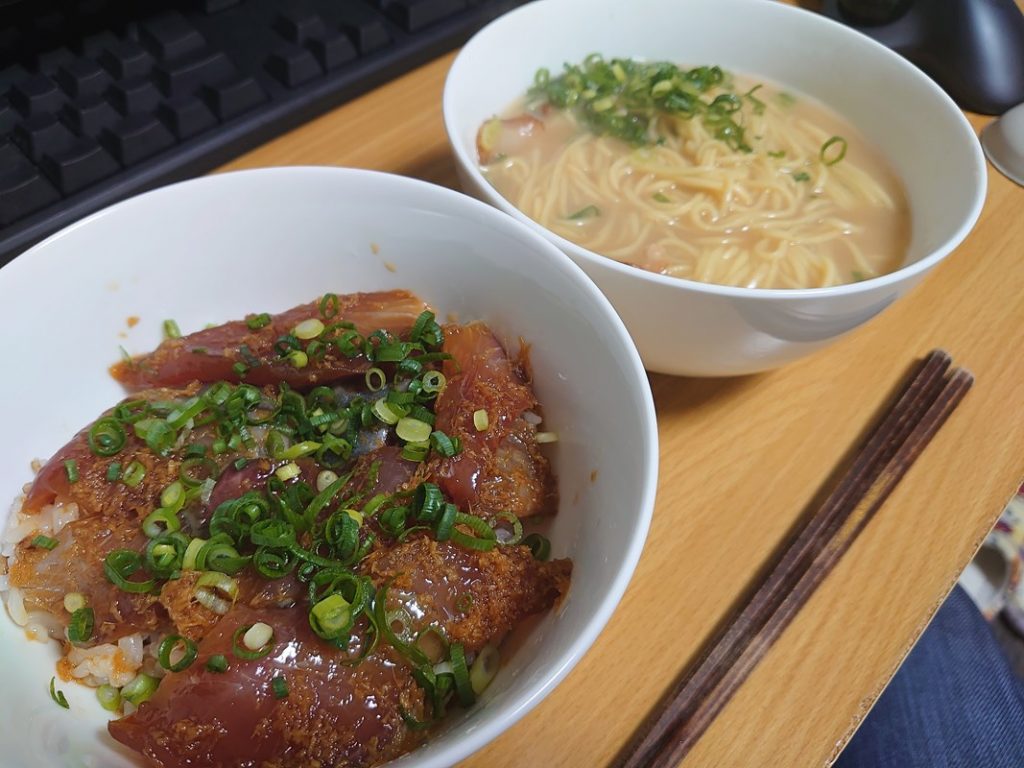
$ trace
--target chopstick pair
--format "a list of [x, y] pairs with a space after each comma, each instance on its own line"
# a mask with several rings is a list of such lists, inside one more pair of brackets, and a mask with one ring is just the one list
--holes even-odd
[[942, 350], [934, 350], [923, 360], [825, 502], [809, 517], [791, 544], [782, 552], [772, 570], [749, 599], [730, 620], [699, 662], [682, 675], [640, 726], [611, 764], [617, 768], [669, 768], [679, 764], [842, 556], [965, 395], [973, 382], [972, 374], [960, 368], [950, 370], [951, 358]]

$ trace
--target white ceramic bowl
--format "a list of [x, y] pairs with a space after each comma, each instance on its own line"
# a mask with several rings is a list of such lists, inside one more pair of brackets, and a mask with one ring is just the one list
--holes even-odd
[[[6, 372], [0, 416], [6, 438], [0, 442], [0, 498], [12, 499], [31, 477], [30, 459], [49, 456], [124, 393], [106, 372], [121, 344], [132, 353], [150, 349], [159, 343], [162, 319], [175, 318], [184, 332], [256, 311], [280, 311], [322, 293], [409, 287], [445, 314], [455, 312], [461, 320], [484, 319], [507, 341], [529, 340], [536, 387], [549, 427], [561, 437], [552, 447], [562, 505], [549, 531], [554, 555], [575, 561], [571, 591], [559, 610], [545, 617], [506, 663], [480, 703], [429, 744], [395, 763], [410, 768], [445, 767], [477, 750], [529, 711], [571, 670], [612, 615], [639, 558], [653, 508], [658, 458], [654, 408], [647, 380], [629, 336], [610, 305], [579, 268], [545, 240], [495, 209], [455, 192], [409, 179], [366, 171], [320, 168], [288, 168], [213, 176], [172, 186], [120, 203], [58, 233], [0, 270], [0, 354]], [[32, 643], [5, 615], [0, 620], [0, 760], [5, 768], [116, 768], [137, 764], [106, 737], [106, 718], [91, 690], [66, 683], [70, 712], [57, 707], [46, 692], [57, 654], [55, 644]], [[133, 330], [125, 324], [130, 315], [140, 318]]]
[[[986, 176], [984, 158], [971, 127], [957, 107], [934, 82], [898, 55], [847, 27], [807, 11], [765, 0], [540, 0], [503, 16], [478, 33], [462, 50], [450, 70], [444, 92], [444, 119], [464, 189], [540, 231], [582, 266], [613, 303], [632, 335], [649, 370], [688, 375], [737, 375], [773, 368], [815, 351], [878, 314], [917, 283], [969, 233], [985, 200]], [[538, 67], [560, 72], [564, 62], [577, 62], [594, 52], [612, 56], [668, 60], [684, 65], [717, 64], [729, 70], [761, 76], [818, 99], [849, 119], [886, 157], [906, 186], [911, 210], [912, 237], [903, 267], [896, 272], [856, 284], [805, 290], [764, 290], [716, 286], [656, 274], [610, 260], [551, 233], [522, 214], [497, 193], [480, 173], [474, 143], [481, 122], [503, 111], [529, 86]]]

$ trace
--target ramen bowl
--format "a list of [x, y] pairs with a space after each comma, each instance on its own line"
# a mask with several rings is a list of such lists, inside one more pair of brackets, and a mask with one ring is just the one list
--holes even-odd
[[[977, 219], [985, 198], [986, 176], [983, 155], [972, 128], [954, 102], [926, 75], [892, 51], [840, 24], [802, 9], [763, 0], [638, 0], [626, 4], [604, 0], [549, 0], [524, 6], [489, 24], [462, 49], [449, 72], [444, 92], [444, 121], [464, 189], [538, 231], [581, 266], [611, 301], [629, 329], [648, 370], [672, 374], [710, 376], [747, 374], [781, 366], [818, 350], [875, 317], [924, 278], [965, 238]], [[570, 242], [528, 218], [492, 187], [479, 168], [476, 134], [483, 121], [505, 112], [530, 86], [539, 67], [558, 74], [565, 62], [579, 62], [595, 51], [603, 56], [667, 61], [686, 66], [711, 65], [766, 80], [819, 101], [855, 127], [879, 151], [905, 189], [909, 211], [909, 243], [901, 266], [892, 272], [854, 283], [822, 288], [764, 289], [722, 286], [663, 275], [621, 263]]]
[[[612, 307], [579, 268], [543, 238], [493, 208], [454, 191], [397, 176], [336, 168], [284, 168], [212, 176], [164, 188], [110, 207], [54, 235], [0, 270], [0, 321], [19, 332], [2, 335], [0, 353], [17, 364], [18, 397], [6, 397], [0, 411], [7, 430], [20, 438], [0, 442], [0, 495], [10, 502], [31, 479], [30, 460], [48, 457], [125, 393], [106, 371], [122, 347], [132, 354], [147, 351], [160, 343], [162, 320], [173, 317], [184, 333], [256, 311], [278, 312], [324, 293], [409, 288], [446, 316], [485, 320], [508, 346], [527, 339], [535, 386], [547, 428], [559, 434], [549, 454], [559, 481], [560, 507], [548, 530], [553, 556], [573, 558], [572, 586], [562, 604], [518, 635], [495, 680], [474, 707], [452, 719], [422, 747], [395, 763], [406, 768], [438, 768], [456, 763], [512, 725], [551, 691], [587, 650], [610, 617], [637, 563], [653, 508], [658, 462], [655, 416], [647, 380], [634, 346]], [[57, 645], [33, 642], [5, 615], [0, 618], [0, 673], [7, 682], [0, 696], [0, 751], [8, 768], [92, 766], [119, 768], [144, 765], [106, 737], [106, 714], [91, 689], [58, 681], [71, 705], [66, 711], [51, 701], [47, 688], [57, 656]]]

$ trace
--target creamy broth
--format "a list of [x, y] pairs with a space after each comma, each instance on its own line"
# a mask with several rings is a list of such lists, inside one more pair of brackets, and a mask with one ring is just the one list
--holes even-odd
[[739, 150], [717, 137], [701, 119], [659, 114], [649, 123], [648, 140], [638, 145], [609, 135], [596, 135], [570, 111], [530, 97], [519, 99], [503, 117], [486, 122], [478, 138], [483, 173], [496, 190], [531, 218], [564, 238], [613, 259], [662, 274], [717, 284], [763, 288], [812, 288], [854, 282], [893, 271], [902, 265], [910, 235], [909, 209], [902, 186], [881, 155], [846, 121], [813, 99], [782, 90], [762, 79], [726, 75], [723, 83], [705, 94], [708, 100], [721, 93], [740, 94], [734, 120], [742, 128], [745, 146]]

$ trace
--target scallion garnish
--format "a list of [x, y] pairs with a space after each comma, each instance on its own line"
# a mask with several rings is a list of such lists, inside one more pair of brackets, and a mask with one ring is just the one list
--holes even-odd
[[669, 198], [661, 192], [657, 192], [651, 197], [657, 202], [663, 203], [667, 203], [671, 202]]
[[120, 478], [121, 472], [121, 464], [118, 462], [112, 462], [108, 467], [106, 473], [106, 480], [109, 482], [115, 482]]
[[55, 689], [55, 677], [52, 677], [49, 686], [49, 691], [51, 699], [60, 706], [65, 709], [71, 709], [65, 695], [63, 692]]
[[600, 210], [594, 205], [589, 205], [567, 216], [567, 219], [572, 220], [579, 220], [592, 218], [600, 216]]
[[140, 581], [129, 581], [130, 577], [142, 568], [142, 556], [136, 551], [125, 549], [118, 549], [109, 553], [104, 560], [104, 572], [110, 581], [124, 591], [139, 594], [150, 592], [156, 586], [156, 582], [151, 579]]
[[[168, 635], [161, 643], [158, 650], [158, 659], [161, 666], [171, 672], [180, 672], [188, 668], [196, 659], [198, 652], [196, 644], [189, 639], [179, 635]], [[178, 661], [173, 661], [172, 657], [180, 647]]]
[[455, 682], [455, 688], [461, 704], [465, 707], [472, 706], [476, 697], [471, 683], [464, 652], [463, 644], [453, 643], [450, 647], [450, 659]]
[[271, 687], [274, 698], [279, 700], [286, 698], [289, 694], [289, 689], [285, 678], [281, 676], [275, 676], [271, 681]]
[[522, 544], [529, 547], [534, 558], [540, 561], [547, 561], [550, 556], [551, 548], [550, 541], [545, 537], [538, 533], [531, 533], [523, 539]]
[[118, 420], [108, 417], [97, 420], [90, 428], [87, 435], [87, 441], [91, 451], [97, 455], [105, 457], [115, 455], [123, 448], [127, 440], [127, 434]]
[[76, 609], [72, 614], [67, 631], [68, 640], [73, 643], [83, 643], [88, 641], [92, 637], [94, 626], [94, 610], [87, 606]]
[[59, 542], [55, 539], [41, 534], [35, 536], [32, 540], [30, 544], [31, 547], [44, 549], [52, 551], [53, 549], [57, 547]]
[[807, 172], [801, 171], [792, 174], [792, 179], [797, 182], [808, 182], [811, 178]]
[[770, 157], [778, 159], [785, 157], [785, 150], [779, 150], [777, 151], [768, 151], [766, 154]]
[[248, 317], [246, 320], [247, 327], [251, 330], [258, 330], [265, 327], [271, 323], [271, 316], [267, 313], [261, 313]]
[[127, 467], [122, 475], [121, 480], [124, 484], [130, 487], [136, 487], [141, 483], [145, 476], [147, 471], [145, 466], [137, 460], [133, 460]]
[[76, 460], [72, 459], [63, 461], [67, 479], [69, 483], [73, 484], [77, 482], [79, 478], [79, 473]]
[[182, 335], [179, 327], [175, 320], [171, 319], [166, 319], [163, 323], [163, 331], [165, 339], [179, 339]]
[[219, 673], [223, 673], [227, 671], [229, 667], [228, 659], [224, 655], [218, 654], [210, 657], [205, 664], [206, 669], [212, 672]]
[[232, 651], [238, 658], [249, 661], [256, 660], [266, 657], [272, 650], [274, 646], [274, 636], [273, 629], [265, 623], [257, 622], [256, 624], [244, 625], [237, 628], [232, 636]]
[[122, 698], [137, 707], [142, 703], [152, 697], [159, 685], [160, 680], [145, 673], [140, 673], [120, 690]]
[[99, 702], [103, 709], [110, 712], [115, 712], [119, 710], [121, 706], [121, 694], [119, 689], [109, 684], [103, 684], [98, 687], [96, 691], [96, 695]]
[[[848, 144], [845, 138], [838, 136], [832, 136], [822, 145], [819, 156], [823, 164], [827, 166], [832, 166], [844, 159], [848, 148]], [[832, 147], [839, 147], [835, 151], [829, 152]]]

